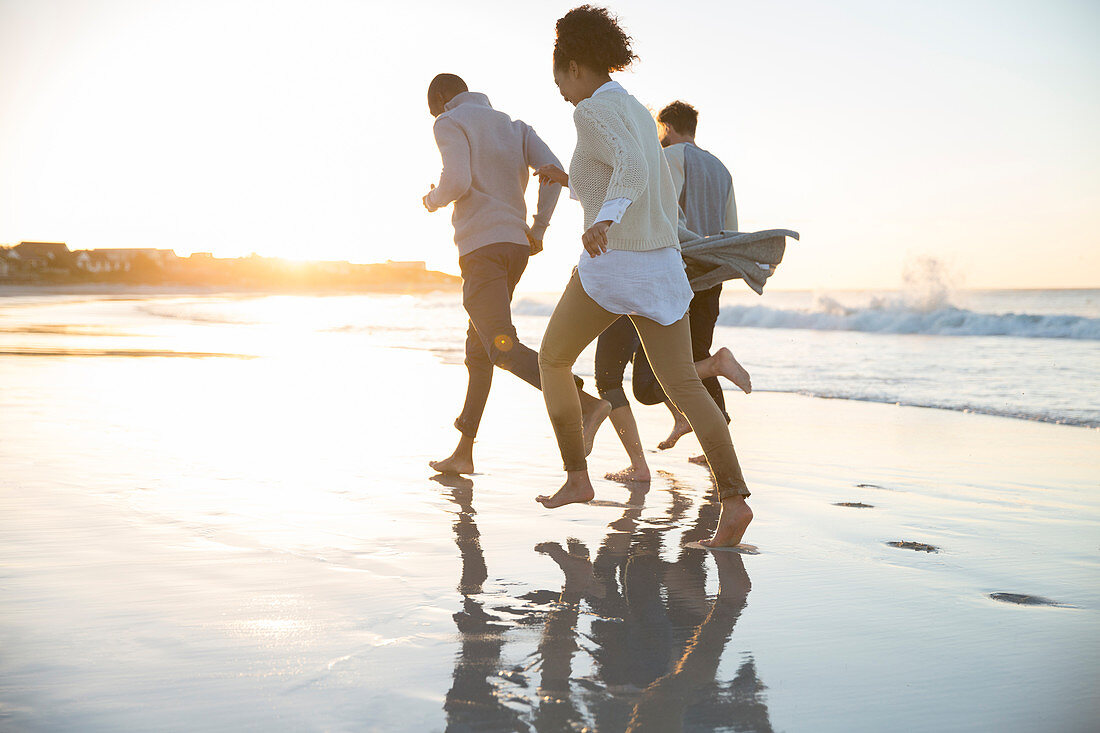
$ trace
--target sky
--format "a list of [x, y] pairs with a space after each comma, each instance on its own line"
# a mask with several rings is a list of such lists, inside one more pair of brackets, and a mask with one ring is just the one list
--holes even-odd
[[[550, 68], [555, 22], [573, 3], [457, 2], [376, 3], [333, 0], [0, 0], [0, 242], [65, 241], [73, 248], [148, 246], [234, 257], [251, 253], [300, 259], [425, 260], [432, 269], [458, 273], [448, 209], [428, 214], [419, 202], [441, 168], [424, 92], [436, 72], [457, 73], [501, 110], [532, 125], [566, 164], [575, 143], [571, 106], [558, 95]], [[938, 259], [962, 288], [1100, 287], [1100, 4], [1091, 1], [1015, 0], [668, 2], [629, 1], [608, 4], [634, 39], [639, 62], [614, 78], [653, 110], [680, 98], [700, 109], [697, 143], [723, 160], [733, 174], [742, 231], [789, 227], [799, 231], [769, 289], [898, 288], [907, 263], [926, 256]], [[582, 250], [580, 205], [562, 196], [541, 254], [531, 260], [521, 291], [560, 290]], [[532, 211], [537, 186], [527, 189]]]

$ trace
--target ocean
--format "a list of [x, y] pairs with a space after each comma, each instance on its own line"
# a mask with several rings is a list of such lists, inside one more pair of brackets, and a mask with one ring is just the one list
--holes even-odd
[[[949, 291], [934, 285], [902, 291], [768, 291], [760, 297], [736, 283], [726, 284], [714, 346], [727, 345], [751, 373], [755, 390], [979, 413], [1092, 428], [1100, 427], [1100, 290], [1025, 290]], [[153, 356], [169, 352], [222, 353], [257, 356], [328, 347], [337, 352], [367, 346], [429, 350], [445, 361], [461, 361], [466, 325], [459, 294], [298, 296], [294, 295], [186, 294], [37, 295], [24, 293], [0, 299], [0, 348], [8, 354], [86, 355], [99, 352]], [[513, 304], [520, 339], [536, 349], [558, 294], [520, 294]], [[592, 348], [578, 362], [577, 373], [592, 376]]]

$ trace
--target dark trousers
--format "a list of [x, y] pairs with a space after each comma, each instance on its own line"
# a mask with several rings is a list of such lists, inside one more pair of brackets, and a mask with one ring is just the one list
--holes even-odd
[[623, 387], [623, 381], [626, 364], [634, 358], [635, 353], [640, 347], [640, 339], [629, 317], [622, 316], [598, 336], [595, 357], [595, 384], [601, 398], [605, 399], [611, 404], [613, 409], [629, 405]]
[[[601, 396], [615, 407], [626, 406], [627, 400], [622, 386], [625, 364], [633, 359], [633, 392], [639, 402], [648, 406], [666, 401], [666, 396], [655, 376], [630, 320], [624, 315], [603, 333], [598, 340], [595, 361], [596, 384]], [[722, 288], [720, 284], [713, 288], [695, 293], [689, 308], [689, 315], [693, 360], [697, 362], [710, 356], [714, 330], [719, 312], [719, 301]], [[703, 384], [728, 421], [722, 388], [716, 376], [703, 380]]]
[[510, 243], [497, 243], [482, 247], [459, 258], [460, 269], [463, 280], [463, 305], [469, 317], [469, 325], [465, 347], [465, 363], [470, 377], [463, 410], [454, 425], [465, 436], [476, 437], [491, 387], [494, 365], [511, 372], [540, 390], [541, 385], [537, 353], [519, 342], [511, 316], [510, 305], [514, 290], [528, 263], [529, 246]]

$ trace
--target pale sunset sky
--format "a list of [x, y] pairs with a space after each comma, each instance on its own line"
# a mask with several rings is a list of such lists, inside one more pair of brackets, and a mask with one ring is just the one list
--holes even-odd
[[[426, 260], [431, 268], [458, 272], [447, 210], [428, 215], [419, 201], [440, 170], [424, 93], [434, 73], [456, 72], [498, 108], [533, 125], [567, 165], [575, 140], [570, 107], [558, 94], [550, 73], [555, 20], [576, 3], [167, 0], [0, 0], [0, 245], [27, 240], [67, 241], [71, 249], [144, 246], [236, 256], [251, 253], [302, 259]], [[800, 231], [770, 289], [894, 288], [909, 258], [926, 255], [942, 260], [966, 287], [1100, 287], [1100, 5], [1091, 0], [1012, 0], [680, 2], [633, 1], [608, 3], [634, 38], [640, 62], [615, 78], [653, 110], [679, 97], [701, 110], [697, 143], [719, 156], [732, 171], [743, 231], [787, 227]], [[562, 196], [542, 254], [532, 260], [522, 287], [528, 291], [560, 289], [580, 252], [580, 205]]]

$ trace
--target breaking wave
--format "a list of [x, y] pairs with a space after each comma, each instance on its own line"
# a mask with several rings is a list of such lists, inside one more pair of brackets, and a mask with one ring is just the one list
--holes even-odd
[[[723, 305], [718, 320], [720, 326], [777, 329], [798, 329], [828, 331], [848, 331], [890, 334], [917, 334], [951, 336], [1002, 336], [1026, 338], [1049, 338], [1087, 340], [1100, 340], [1100, 318], [1071, 315], [1041, 315], [1021, 313], [994, 314], [976, 312], [945, 304], [928, 307], [924, 304], [898, 300], [876, 299], [862, 307], [846, 307], [830, 297], [819, 297], [815, 308], [806, 310], [777, 309], [765, 306]], [[553, 310], [553, 304], [531, 299], [522, 299], [515, 304], [513, 311], [516, 315], [549, 316]]]
[[1100, 340], [1100, 319], [1069, 315], [997, 314], [979, 313], [950, 306], [942, 306], [928, 310], [904, 304], [873, 302], [867, 307], [848, 308], [829, 298], [821, 298], [818, 309], [811, 311], [774, 309], [764, 306], [725, 306], [718, 319], [719, 326], [868, 332], [873, 333], [945, 335], [956, 336], [1006, 336], [1028, 338], [1048, 338]]

